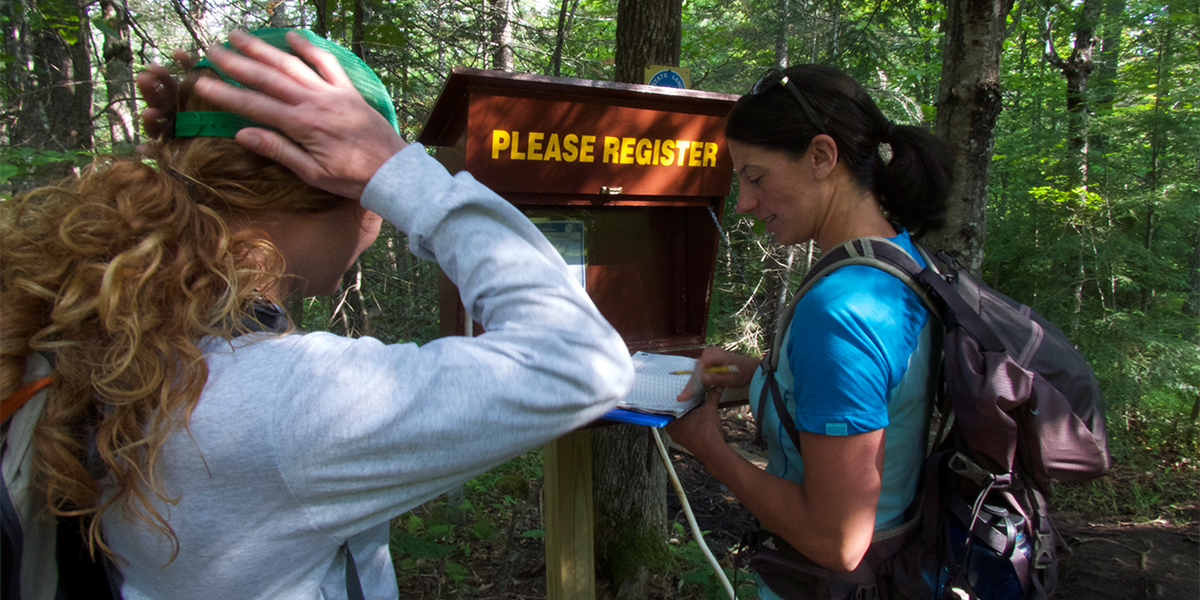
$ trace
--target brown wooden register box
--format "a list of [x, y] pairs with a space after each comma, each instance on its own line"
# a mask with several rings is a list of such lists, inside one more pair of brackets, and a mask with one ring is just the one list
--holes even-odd
[[[454, 68], [418, 140], [437, 149], [437, 158], [453, 173], [464, 169], [547, 228], [565, 228], [568, 246], [582, 243], [582, 256], [568, 257], [568, 263], [577, 262], [587, 290], [601, 312], [623, 336], [630, 350], [696, 354], [704, 345], [723, 202], [731, 187], [732, 165], [723, 135], [724, 118], [737, 96], [668, 88]], [[549, 598], [593, 598], [590, 435], [582, 430], [545, 446], [547, 579]], [[442, 335], [466, 334], [465, 314], [455, 287], [443, 276], [439, 287]]]

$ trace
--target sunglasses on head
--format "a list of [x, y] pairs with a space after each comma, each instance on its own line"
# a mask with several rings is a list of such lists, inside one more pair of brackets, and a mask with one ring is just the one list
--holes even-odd
[[814, 126], [818, 133], [825, 134], [826, 130], [822, 120], [818, 118], [816, 112], [799, 89], [789, 81], [789, 77], [780, 70], [775, 68], [769, 68], [751, 88], [749, 94], [754, 95], [765, 94], [777, 85], [781, 85], [789, 91], [796, 101], [809, 123]]

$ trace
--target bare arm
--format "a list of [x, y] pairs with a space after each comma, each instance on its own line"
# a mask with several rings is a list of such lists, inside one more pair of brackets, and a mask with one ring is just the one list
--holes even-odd
[[[767, 473], [733, 451], [723, 439], [717, 405], [721, 389], [710, 390], [705, 405], [668, 425], [665, 429], [674, 441], [686, 448], [761, 521], [764, 527], [782, 538], [810, 559], [831, 569], [850, 570], [858, 565], [871, 541], [881, 485], [884, 453], [884, 430], [848, 436], [828, 436], [800, 431], [805, 477], [803, 485]], [[697, 363], [697, 370], [711, 364], [736, 364], [739, 368], [737, 374], [703, 374], [707, 382], [735, 385], [751, 377], [756, 361], [717, 349], [708, 349]], [[742, 374], [743, 366], [748, 360], [751, 364]]]

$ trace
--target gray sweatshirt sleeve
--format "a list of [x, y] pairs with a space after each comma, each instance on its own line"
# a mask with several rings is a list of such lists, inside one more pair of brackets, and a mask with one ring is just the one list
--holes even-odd
[[602, 317], [551, 245], [518, 210], [463, 172], [452, 177], [417, 144], [393, 156], [368, 184], [361, 202], [409, 235], [412, 253], [437, 262], [459, 288], [464, 305], [487, 332], [475, 338], [446, 337], [419, 347], [412, 344], [386, 345], [369, 338], [354, 340], [326, 334], [291, 335], [268, 345], [287, 363], [287, 373], [280, 376], [271, 431], [280, 472], [315, 526], [339, 538], [399, 514], [520, 453], [599, 418], [629, 390], [633, 370], [623, 340]]

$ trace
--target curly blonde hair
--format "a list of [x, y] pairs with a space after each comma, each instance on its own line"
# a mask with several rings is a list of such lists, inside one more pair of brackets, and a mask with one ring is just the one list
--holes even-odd
[[[44, 497], [51, 515], [84, 517], [90, 547], [110, 552], [99, 534], [99, 515], [116, 504], [172, 539], [172, 561], [178, 553], [178, 539], [164, 517], [155, 508], [150, 495], [172, 504], [154, 467], [167, 437], [186, 424], [208, 377], [207, 365], [197, 344], [206, 337], [231, 338], [248, 332], [247, 322], [263, 290], [282, 283], [285, 259], [253, 221], [265, 211], [315, 214], [351, 201], [306, 185], [283, 166], [246, 150], [229, 138], [170, 139], [153, 149], [154, 166], [132, 157], [100, 157], [76, 180], [36, 190], [0, 205], [0, 398], [21, 387], [27, 356], [38, 350], [54, 356], [54, 382], [33, 435], [33, 485]], [[188, 75], [180, 91], [179, 110], [212, 110], [190, 92], [197, 78], [216, 74], [202, 69]], [[104, 472], [89, 464], [89, 444], [92, 440]], [[107, 496], [96, 476], [105, 476], [115, 492]]]

